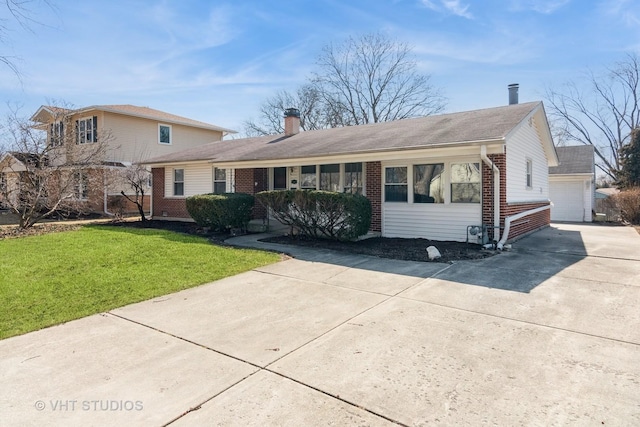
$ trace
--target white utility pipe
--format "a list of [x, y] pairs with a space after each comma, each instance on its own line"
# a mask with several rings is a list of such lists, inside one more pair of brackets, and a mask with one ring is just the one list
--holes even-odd
[[500, 171], [498, 167], [494, 164], [492, 160], [487, 157], [486, 152], [486, 146], [482, 144], [481, 149], [481, 158], [485, 164], [492, 168], [494, 176], [494, 187], [493, 191], [494, 195], [493, 207], [494, 211], [494, 241], [500, 240]]
[[550, 205], [540, 207], [536, 208], [513, 215], [505, 218], [505, 226], [503, 235], [501, 240], [498, 242], [497, 247], [500, 250], [502, 250], [506, 241], [507, 241], [510, 229], [511, 222], [532, 214], [534, 214], [551, 208]]

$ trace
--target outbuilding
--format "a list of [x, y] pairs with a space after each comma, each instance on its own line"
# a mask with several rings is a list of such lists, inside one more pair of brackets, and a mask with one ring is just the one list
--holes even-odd
[[591, 222], [594, 208], [594, 193], [595, 173], [594, 148], [590, 145], [583, 145], [579, 146], [565, 146], [556, 148], [560, 165], [549, 168], [550, 199], [552, 203], [551, 214], [551, 221], [584, 222]]

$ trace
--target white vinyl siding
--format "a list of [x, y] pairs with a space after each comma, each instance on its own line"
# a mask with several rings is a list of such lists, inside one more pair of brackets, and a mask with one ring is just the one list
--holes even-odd
[[[179, 166], [174, 168], [170, 167], [165, 167], [165, 197], [186, 197], [199, 194], [212, 193], [213, 173], [213, 168], [207, 164], [201, 165], [189, 165]], [[184, 169], [184, 196], [173, 196], [173, 174], [175, 169]]]
[[422, 238], [447, 241], [466, 241], [466, 229], [468, 225], [481, 225], [481, 204], [426, 204], [418, 203], [414, 204], [390, 203], [383, 203], [383, 236], [388, 237], [415, 238]]
[[[407, 166], [409, 171], [413, 171], [413, 165], [436, 164], [440, 163], [444, 164], [444, 171], [441, 173], [444, 203], [417, 203], [414, 199], [413, 191], [408, 192], [408, 201], [404, 203], [392, 202], [382, 202], [382, 233], [384, 237], [423, 238], [436, 240], [465, 241], [467, 225], [482, 225], [482, 210], [481, 203], [451, 203], [451, 189], [450, 184], [452, 164], [469, 163], [479, 163], [479, 157], [462, 157], [458, 158], [446, 158], [422, 159], [403, 162], [395, 162], [382, 165], [383, 171], [388, 167], [400, 167]], [[407, 173], [408, 188], [414, 189], [414, 173]], [[384, 171], [382, 175], [383, 201], [384, 199]]]
[[[543, 148], [532, 120], [523, 122], [508, 139], [506, 145], [506, 163], [507, 174], [506, 178], [507, 184], [506, 193], [507, 203], [545, 201], [549, 200], [548, 163]], [[531, 187], [527, 187], [527, 160], [531, 161]]]

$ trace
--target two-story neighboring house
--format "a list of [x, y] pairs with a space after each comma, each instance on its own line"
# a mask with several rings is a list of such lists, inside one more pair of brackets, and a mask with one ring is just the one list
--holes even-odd
[[[47, 132], [47, 142], [58, 151], [64, 152], [66, 157], [58, 155], [58, 159], [69, 162], [69, 155], [82, 157], [82, 153], [87, 152], [101, 144], [100, 163], [85, 173], [78, 173], [74, 197], [84, 203], [94, 212], [109, 212], [110, 208], [122, 203], [121, 191], [129, 194], [132, 190], [121, 178], [122, 171], [133, 164], [143, 161], [148, 158], [169, 154], [215, 141], [220, 141], [226, 135], [235, 131], [150, 108], [131, 105], [96, 105], [78, 109], [66, 109], [50, 106], [41, 106], [31, 118], [38, 128]], [[125, 206], [125, 211], [135, 210], [130, 206]], [[10, 174], [6, 164], [3, 172]], [[145, 194], [150, 195], [149, 187]], [[50, 159], [53, 164], [57, 161]]]

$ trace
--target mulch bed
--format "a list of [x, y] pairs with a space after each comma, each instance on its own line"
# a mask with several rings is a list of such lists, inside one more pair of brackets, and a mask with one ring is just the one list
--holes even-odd
[[498, 253], [497, 251], [483, 249], [480, 245], [447, 241], [433, 241], [419, 238], [413, 239], [376, 237], [354, 242], [340, 242], [323, 239], [314, 239], [302, 237], [279, 236], [260, 240], [265, 242], [286, 244], [326, 249], [401, 260], [430, 262], [426, 248], [434, 245], [440, 252], [442, 257], [433, 261], [438, 262], [450, 262], [464, 260], [480, 259], [492, 256]]
[[[324, 239], [315, 239], [296, 236], [279, 236], [260, 240], [266, 242], [333, 250], [393, 259], [415, 261], [429, 262], [426, 247], [435, 246], [443, 256], [435, 261], [440, 262], [480, 259], [496, 255], [496, 251], [482, 249], [479, 245], [461, 242], [439, 241], [432, 241], [425, 239], [410, 239], [377, 237], [354, 242], [341, 242]], [[118, 221], [100, 224], [119, 227], [147, 228], [160, 229], [204, 237], [213, 243], [220, 245], [226, 245], [225, 240], [230, 237], [228, 233], [222, 232], [215, 232], [191, 222], [151, 220], [145, 222], [137, 221]], [[0, 227], [0, 239], [58, 232], [78, 229], [82, 225], [58, 223], [51, 224], [43, 223], [22, 231], [14, 227]]]

